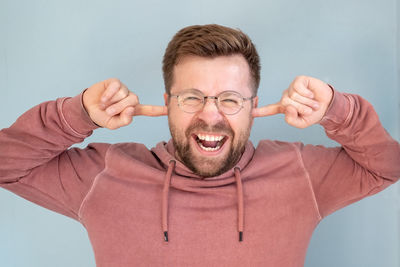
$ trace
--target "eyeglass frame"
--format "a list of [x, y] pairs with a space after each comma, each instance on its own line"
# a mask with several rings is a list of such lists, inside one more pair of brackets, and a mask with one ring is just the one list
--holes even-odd
[[[207, 102], [207, 99], [214, 99], [215, 101], [216, 106], [218, 110], [219, 111], [226, 115], [234, 115], [240, 112], [243, 107], [244, 101], [251, 100], [253, 100], [256, 96], [247, 97], [243, 97], [240, 93], [232, 90], [223, 91], [218, 94], [215, 96], [205, 96], [200, 90], [196, 89], [188, 89], [183, 91], [178, 94], [174, 94], [168, 93], [169, 98], [170, 97], [176, 97], [178, 102], [178, 107], [184, 112], [190, 114], [192, 114], [200, 111], [203, 110]], [[200, 93], [203, 97], [202, 103], [202, 107], [197, 110], [198, 111], [191, 112], [185, 111], [181, 105], [180, 101], [179, 100], [179, 96], [183, 93], [189, 92], [192, 91]], [[239, 99], [243, 99], [242, 100], [240, 107], [236, 112], [228, 114], [221, 110], [219, 106], [220, 101], [219, 100], [220, 95], [224, 94], [225, 93], [231, 93], [235, 94], [239, 96]]]

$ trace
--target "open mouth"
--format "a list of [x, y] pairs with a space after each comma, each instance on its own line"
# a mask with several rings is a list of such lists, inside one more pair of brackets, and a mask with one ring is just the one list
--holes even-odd
[[208, 152], [212, 152], [217, 151], [221, 148], [228, 138], [226, 135], [219, 135], [199, 134], [194, 134], [193, 137], [201, 149]]

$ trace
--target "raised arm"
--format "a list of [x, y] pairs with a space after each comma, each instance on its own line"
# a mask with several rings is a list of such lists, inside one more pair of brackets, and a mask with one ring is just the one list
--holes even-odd
[[[43, 103], [24, 113], [11, 127], [0, 130], [0, 186], [40, 205], [79, 220], [78, 212], [82, 201], [91, 186], [94, 178], [104, 167], [104, 158], [108, 148], [109, 144], [91, 144], [86, 149], [68, 148], [74, 144], [81, 142], [100, 126], [114, 129], [129, 124], [133, 115], [162, 115], [163, 107], [157, 107], [140, 105], [133, 93], [129, 92], [126, 87], [116, 79], [111, 79], [96, 84], [88, 88], [84, 93], [72, 98], [63, 98]], [[125, 91], [126, 95], [120, 94]]]
[[284, 93], [280, 102], [253, 110], [254, 117], [273, 115], [279, 113], [284, 113], [286, 121], [291, 125], [300, 128], [304, 128], [317, 123], [323, 126], [328, 137], [340, 143], [342, 147], [330, 148], [318, 146], [298, 144], [299, 158], [304, 167], [305, 175], [310, 179], [321, 216], [323, 217], [338, 209], [369, 195], [375, 194], [400, 179], [400, 145], [383, 128], [376, 113], [371, 104], [360, 96], [340, 93], [318, 79], [302, 76], [296, 78]]

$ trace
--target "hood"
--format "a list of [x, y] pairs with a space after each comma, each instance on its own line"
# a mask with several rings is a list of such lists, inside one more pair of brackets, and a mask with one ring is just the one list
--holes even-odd
[[[241, 171], [247, 166], [254, 154], [254, 147], [250, 141], [247, 142], [244, 153], [238, 163], [230, 170], [218, 176], [213, 177], [203, 178], [195, 174], [182, 163], [175, 158], [175, 148], [171, 139], [168, 143], [162, 142], [152, 149], [152, 152], [155, 153], [160, 160], [162, 164], [167, 170], [164, 181], [164, 184], [162, 194], [162, 228], [165, 243], [169, 241], [168, 230], [169, 191], [170, 187], [172, 186], [176, 188], [191, 188], [192, 191], [196, 191], [196, 188], [215, 187], [236, 182], [237, 190], [237, 228], [239, 235], [239, 242], [243, 242], [244, 218], [244, 203], [243, 188], [241, 178]], [[172, 181], [173, 173], [177, 174]]]

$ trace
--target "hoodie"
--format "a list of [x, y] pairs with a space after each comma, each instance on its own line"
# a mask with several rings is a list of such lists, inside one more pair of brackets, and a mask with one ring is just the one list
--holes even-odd
[[388, 135], [380, 123], [377, 115], [370, 104], [360, 97], [335, 91], [331, 105], [320, 123], [330, 138], [340, 143], [341, 147], [327, 147], [267, 140], [261, 141], [256, 147], [249, 141], [241, 158], [234, 168], [216, 177], [202, 178], [194, 174], [184, 165], [175, 158], [173, 142], [161, 142], [150, 150], [140, 143], [121, 143], [115, 144], [93, 143], [84, 149], [70, 148], [73, 144], [81, 142], [97, 128], [82, 106], [82, 94], [72, 98], [63, 98], [43, 103], [26, 112], [10, 127], [0, 131], [0, 186], [44, 207], [75, 219], [86, 228], [93, 248], [97, 267], [149, 266], [277, 266], [284, 267], [303, 266], [308, 245], [314, 230], [322, 218], [339, 209], [365, 197], [376, 193], [397, 181], [400, 176], [400, 145]]

